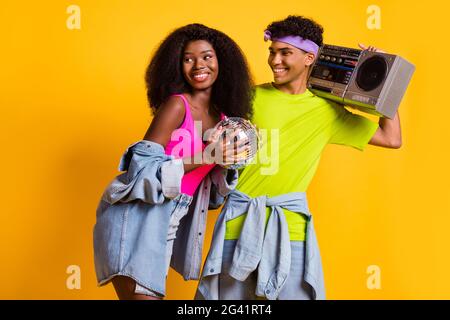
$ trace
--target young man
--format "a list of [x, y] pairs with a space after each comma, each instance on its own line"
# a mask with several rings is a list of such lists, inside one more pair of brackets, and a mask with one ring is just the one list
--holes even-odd
[[315, 173], [322, 153], [328, 143], [350, 146], [362, 150], [368, 144], [390, 148], [399, 148], [401, 144], [401, 133], [398, 113], [392, 120], [381, 118], [378, 125], [364, 117], [352, 113], [341, 106], [316, 96], [306, 88], [307, 79], [320, 47], [323, 43], [323, 28], [312, 20], [297, 16], [290, 16], [284, 20], [271, 23], [265, 32], [265, 40], [271, 40], [268, 63], [274, 74], [274, 83], [257, 86], [255, 96], [253, 121], [259, 129], [277, 130], [278, 135], [269, 134], [265, 145], [259, 152], [267, 154], [271, 144], [278, 143], [279, 169], [271, 174], [261, 174], [264, 165], [260, 162], [246, 167], [240, 176], [237, 190], [231, 193], [216, 223], [211, 246], [197, 291], [196, 299], [325, 299], [325, 293], [321, 260], [311, 214], [308, 209], [305, 192]]

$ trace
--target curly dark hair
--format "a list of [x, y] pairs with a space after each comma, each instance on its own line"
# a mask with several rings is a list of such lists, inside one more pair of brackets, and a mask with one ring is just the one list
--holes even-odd
[[175, 30], [164, 39], [154, 54], [146, 71], [145, 79], [147, 88], [147, 97], [151, 108], [154, 114], [170, 95], [178, 93], [190, 92], [192, 89], [183, 76], [182, 67], [182, 60], [185, 47], [191, 41], [204, 40], [210, 43], [215, 50], [219, 65], [219, 71], [218, 76], [212, 87], [211, 102], [214, 107], [228, 116], [239, 117], [250, 119], [252, 115], [252, 102], [254, 94], [253, 87], [253, 82], [246, 59], [239, 46], [227, 35], [219, 31], [200, 24], [189, 24]]
[[278, 38], [291, 35], [295, 36], [299, 36], [305, 39], [311, 40], [319, 46], [319, 47], [323, 45], [323, 27], [314, 21], [305, 17], [299, 16], [290, 15], [286, 19], [274, 22], [273, 22], [267, 26], [266, 30], [269, 30], [274, 38]]

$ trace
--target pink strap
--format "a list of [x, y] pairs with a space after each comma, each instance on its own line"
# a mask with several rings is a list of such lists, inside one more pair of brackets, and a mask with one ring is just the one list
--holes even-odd
[[[184, 95], [180, 94], [174, 94], [173, 96], [181, 97], [184, 103], [186, 115], [185, 118], [185, 120], [182, 125], [184, 128], [185, 124], [189, 124], [194, 122], [192, 116], [189, 105], [189, 103]], [[226, 116], [221, 111], [220, 116], [220, 120], [223, 120]], [[189, 122], [186, 121], [190, 120], [189, 121]]]
[[193, 120], [189, 105], [189, 103], [185, 97], [181, 94], [175, 94], [174, 96], [180, 97], [183, 100], [185, 108], [185, 117], [182, 127], [187, 127], [185, 126], [191, 127], [193, 123]]

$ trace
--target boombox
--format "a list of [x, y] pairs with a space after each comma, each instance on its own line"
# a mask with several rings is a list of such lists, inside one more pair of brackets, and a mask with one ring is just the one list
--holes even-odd
[[410, 81], [415, 68], [411, 63], [398, 56], [385, 53], [374, 52], [330, 45], [323, 45], [311, 72], [307, 85], [310, 90], [317, 95], [360, 110], [369, 113], [388, 118], [393, 118]]

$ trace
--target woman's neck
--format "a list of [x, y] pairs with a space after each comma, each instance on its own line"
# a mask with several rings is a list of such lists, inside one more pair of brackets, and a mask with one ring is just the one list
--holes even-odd
[[196, 108], [199, 108], [208, 110], [210, 105], [211, 99], [211, 90], [209, 89], [207, 90], [197, 91], [191, 92], [186, 94], [190, 103]]
[[217, 110], [214, 107], [211, 102], [211, 89], [209, 88], [210, 89], [199, 91], [191, 92], [186, 94], [187, 97], [190, 104], [193, 109], [197, 110], [201, 113], [205, 113], [212, 116], [213, 117], [217, 117], [219, 114]]

